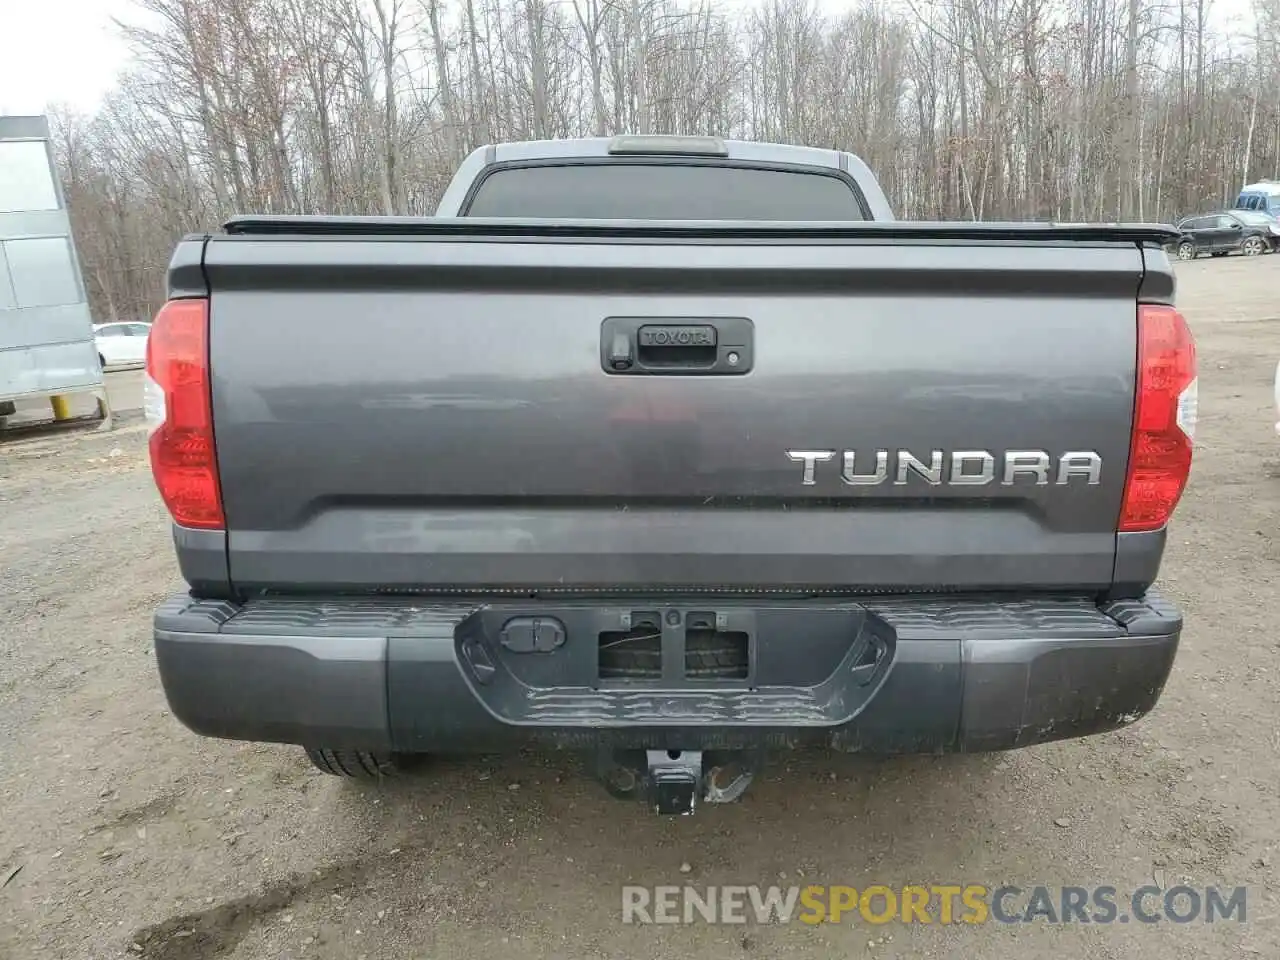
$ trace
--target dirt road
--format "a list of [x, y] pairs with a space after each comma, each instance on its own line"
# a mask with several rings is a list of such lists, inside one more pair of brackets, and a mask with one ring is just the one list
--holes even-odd
[[[150, 652], [149, 615], [157, 601], [180, 586], [162, 509], [151, 489], [141, 429], [0, 445], [0, 880], [22, 867], [0, 891], [0, 958], [142, 957], [152, 960], [628, 957], [916, 957], [1039, 960], [1280, 957], [1276, 894], [1280, 865], [1280, 657], [1275, 632], [1280, 443], [1272, 431], [1271, 379], [1280, 350], [1280, 256], [1181, 265], [1181, 300], [1199, 336], [1202, 388], [1198, 462], [1168, 548], [1162, 588], [1184, 606], [1188, 624], [1173, 676], [1155, 714], [1120, 733], [998, 756], [883, 761], [787, 757], [737, 805], [702, 809], [695, 818], [671, 821], [610, 799], [565, 755], [534, 756], [512, 763], [442, 762], [425, 778], [383, 789], [360, 789], [312, 771], [297, 749], [202, 740], [184, 730], [167, 712]], [[635, 926], [621, 924], [621, 886], [683, 884], [972, 883], [1248, 886], [1248, 922], [1003, 926], [746, 925]]]

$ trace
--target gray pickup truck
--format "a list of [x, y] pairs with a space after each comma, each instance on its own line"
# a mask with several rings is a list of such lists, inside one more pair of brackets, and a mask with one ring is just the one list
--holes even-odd
[[147, 397], [152, 464], [189, 591], [165, 601], [153, 618], [157, 665], [172, 712], [194, 732], [214, 737], [299, 744], [326, 773], [376, 780], [433, 753], [492, 753], [538, 744], [583, 751], [610, 790], [674, 814], [739, 796], [768, 752], [803, 745], [882, 753], [1002, 750], [1120, 728], [1153, 709], [1172, 666], [1183, 620], [1151, 587], [1190, 467], [1197, 392], [1194, 341], [1176, 309], [1166, 226], [897, 222], [866, 165], [844, 152], [698, 138], [626, 137], [488, 146], [464, 161], [434, 218], [235, 217], [220, 233], [183, 238], [168, 268], [168, 297], [150, 334]]

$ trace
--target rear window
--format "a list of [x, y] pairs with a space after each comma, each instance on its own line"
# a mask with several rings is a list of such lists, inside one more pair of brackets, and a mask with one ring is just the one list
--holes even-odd
[[707, 165], [605, 164], [521, 167], [496, 170], [482, 181], [465, 213], [470, 216], [516, 218], [801, 221], [810, 220], [865, 221], [857, 195], [846, 181], [835, 176], [813, 173]]

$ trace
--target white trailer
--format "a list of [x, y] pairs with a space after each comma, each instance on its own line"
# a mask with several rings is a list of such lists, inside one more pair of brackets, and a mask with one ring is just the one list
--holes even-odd
[[64, 398], [77, 393], [93, 393], [104, 421], [109, 419], [103, 376], [96, 348], [90, 311], [61, 186], [50, 147], [48, 120], [42, 116], [0, 116], [0, 417], [13, 414], [16, 400], [49, 399], [55, 419], [65, 419], [69, 406]]

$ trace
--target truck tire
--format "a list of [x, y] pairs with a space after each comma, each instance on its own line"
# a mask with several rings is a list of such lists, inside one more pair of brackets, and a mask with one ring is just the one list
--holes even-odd
[[380, 753], [358, 750], [335, 750], [322, 748], [304, 747], [307, 757], [316, 768], [330, 775], [365, 781], [377, 781], [396, 777], [409, 772], [417, 766], [418, 757], [413, 755]]

